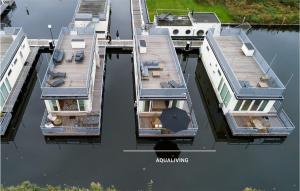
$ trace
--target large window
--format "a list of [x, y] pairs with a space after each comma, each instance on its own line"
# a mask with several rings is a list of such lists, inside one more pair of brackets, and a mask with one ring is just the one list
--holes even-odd
[[4, 83], [1, 85], [1, 92], [4, 98], [4, 100], [6, 100], [9, 94], [7, 89]]
[[253, 100], [245, 100], [243, 105], [242, 108], [243, 111], [247, 111], [248, 110], [250, 105], [251, 105], [252, 101]]
[[6, 86], [10, 92], [11, 89], [11, 86], [7, 78], [6, 77], [5, 81]]
[[58, 108], [56, 100], [50, 100], [49, 103], [50, 106], [52, 111], [58, 111]]
[[228, 91], [227, 85], [225, 84], [224, 84], [220, 94], [221, 97], [223, 101]]
[[263, 100], [263, 103], [262, 101], [260, 108], [259, 106], [259, 111], [264, 111], [265, 108], [268, 103], [268, 101], [267, 100]]
[[219, 92], [223, 84], [224, 80], [222, 77], [218, 86], [218, 90]]
[[80, 111], [85, 111], [85, 104], [84, 100], [78, 100], [79, 107]]
[[4, 102], [5, 102], [4, 98], [0, 92], [0, 107], [2, 108], [4, 106]]
[[229, 102], [230, 102], [231, 98], [231, 95], [229, 91], [228, 91], [226, 95], [224, 100], [223, 100], [226, 107], [227, 107]]
[[239, 111], [240, 108], [243, 102], [243, 100], [238, 100], [238, 101], [234, 109], [235, 111]]
[[251, 108], [251, 111], [257, 111], [258, 108], [262, 100], [255, 100]]

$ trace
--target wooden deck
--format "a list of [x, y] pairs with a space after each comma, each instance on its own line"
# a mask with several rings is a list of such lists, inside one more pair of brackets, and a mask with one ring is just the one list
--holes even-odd
[[143, 23], [143, 19], [140, 5], [140, 1], [138, 0], [131, 0], [131, 7], [132, 17], [133, 23], [132, 21], [133, 29], [134, 31], [135, 29], [136, 28], [141, 28]]
[[1, 45], [0, 54], [0, 60], [2, 61], [3, 56], [5, 55], [10, 46], [13, 42], [13, 38], [12, 35], [1, 35], [0, 38], [0, 47]]
[[263, 128], [280, 127], [284, 127], [284, 125], [280, 120], [276, 114], [272, 114], [268, 115], [260, 116], [257, 115], [251, 116], [251, 114], [245, 115], [239, 115], [235, 114], [234, 117], [235, 120], [239, 128], [240, 127], [251, 127], [255, 128], [255, 124], [260, 124], [262, 129]]
[[167, 36], [161, 35], [150, 35], [148, 36], [138, 36], [138, 40], [145, 40], [147, 45], [147, 53], [143, 54], [138, 53], [140, 57], [140, 61], [143, 62], [148, 61], [159, 61], [160, 66], [162, 70], [159, 70], [160, 76], [158, 77], [154, 77], [152, 73], [154, 71], [150, 70], [149, 71], [149, 78], [146, 80], [142, 80], [142, 87], [145, 88], [161, 88], [160, 83], [163, 82], [167, 82], [171, 80], [173, 80], [180, 84], [181, 82], [178, 71], [177, 72], [175, 59], [177, 59], [177, 57], [175, 58], [171, 51], [172, 46], [171, 48], [169, 45], [169, 40]]
[[54, 71], [57, 72], [65, 72], [66, 74], [65, 83], [59, 87], [85, 87], [86, 85], [88, 75], [90, 59], [89, 59], [92, 49], [93, 39], [93, 35], [82, 35], [76, 36], [76, 38], [80, 38], [85, 40], [86, 45], [84, 49], [84, 58], [82, 62], [76, 63], [74, 57], [72, 61], [73, 62], [67, 62], [66, 59], [67, 55], [72, 54], [73, 54], [75, 58], [76, 51], [83, 49], [75, 49], [71, 47], [71, 43], [72, 37], [71, 35], [64, 35], [63, 40], [61, 45], [60, 50], [64, 51], [64, 55], [65, 53], [64, 59], [61, 63], [54, 67]]
[[226, 59], [238, 80], [248, 81], [252, 87], [257, 87], [259, 81], [261, 80], [260, 79], [264, 74], [257, 63], [256, 62], [253, 57], [249, 57], [245, 56], [241, 49], [242, 45], [242, 42], [238, 37], [234, 36], [217, 36], [215, 38], [221, 49]]

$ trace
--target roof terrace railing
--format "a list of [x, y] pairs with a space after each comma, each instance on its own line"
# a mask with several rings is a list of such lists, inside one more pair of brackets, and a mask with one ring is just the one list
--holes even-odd
[[[83, 35], [93, 35], [92, 47], [91, 50], [90, 54], [88, 58], [89, 59], [88, 70], [86, 79], [84, 87], [50, 87], [47, 82], [50, 76], [49, 77], [48, 71], [53, 70], [55, 66], [53, 62], [53, 55], [52, 55], [46, 72], [41, 86], [42, 90], [42, 97], [53, 97], [57, 96], [72, 97], [88, 97], [89, 90], [90, 86], [91, 77], [93, 61], [93, 57], [95, 50], [96, 36], [95, 31], [91, 28], [75, 28], [76, 32], [78, 36]], [[65, 35], [70, 35], [71, 30], [75, 30], [73, 29], [69, 29], [65, 27], [61, 29], [61, 31], [54, 51], [61, 48], [62, 43]]]
[[[138, 78], [140, 83], [139, 88], [140, 86], [140, 96], [145, 98], [158, 97], [185, 98], [187, 93], [187, 88], [181, 68], [175, 50], [174, 45], [169, 34], [169, 33], [168, 29], [150, 29], [149, 31], [149, 35], [165, 35], [168, 39], [168, 45], [170, 48], [172, 60], [175, 66], [176, 70], [176, 72], [180, 80], [180, 84], [184, 87], [180, 88], [144, 88], [143, 86], [141, 74], [140, 70], [140, 66], [142, 63], [142, 61], [138, 52], [138, 38], [135, 38], [135, 45], [138, 70], [139, 70], [138, 74]], [[137, 29], [137, 36], [140, 36], [142, 32], [141, 30]]]
[[25, 33], [23, 32], [22, 28], [12, 27], [5, 27], [4, 30], [5, 35], [16, 35], [12, 43], [6, 52], [4, 57], [3, 58], [2, 57], [0, 70], [1, 74], [1, 78], [3, 77], [8, 67], [12, 61], [13, 58], [15, 54], [18, 50], [25, 37]]
[[252, 44], [255, 50], [253, 57], [257, 63], [264, 73], [270, 77], [270, 82], [272, 86], [267, 88], [251, 87], [242, 87], [237, 78], [226, 59], [216, 41], [213, 34], [213, 29], [209, 29], [208, 34], [205, 36], [212, 49], [215, 55], [231, 86], [237, 97], [260, 97], [277, 98], [281, 98], [285, 88], [284, 86], [270, 67], [259, 52], [251, 42], [243, 30], [239, 28], [223, 28], [220, 36], [239, 36], [241, 40], [245, 43], [247, 42]]

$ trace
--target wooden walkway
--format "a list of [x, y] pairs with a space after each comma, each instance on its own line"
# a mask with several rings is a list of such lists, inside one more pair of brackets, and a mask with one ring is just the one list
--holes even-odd
[[132, 19], [132, 23], [133, 33], [135, 33], [135, 29], [137, 28], [141, 28], [142, 27], [144, 23], [141, 9], [141, 4], [140, 0], [131, 0], [131, 9]]
[[104, 40], [102, 39], [97, 41], [97, 46], [99, 47], [116, 48], [132, 48], [133, 46], [133, 40], [129, 39], [131, 40], [112, 40], [111, 43], [108, 43], [108, 40]]
[[[49, 42], [53, 40], [50, 39], [28, 39], [29, 45], [31, 47], [49, 47]], [[55, 39], [54, 41], [55, 45], [57, 43], [57, 39]]]
[[31, 51], [27, 59], [28, 64], [24, 66], [13, 88], [3, 109], [3, 112], [12, 112], [14, 106], [25, 82], [35, 59], [38, 53], [39, 47], [33, 47], [35, 48], [31, 48]]

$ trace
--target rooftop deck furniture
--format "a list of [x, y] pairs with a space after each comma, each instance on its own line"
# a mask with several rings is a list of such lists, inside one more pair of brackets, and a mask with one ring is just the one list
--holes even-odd
[[160, 72], [158, 71], [152, 71], [152, 76], [155, 77], [160, 77]]
[[66, 82], [62, 79], [59, 79], [54, 81], [50, 82], [52, 81], [47, 81], [48, 84], [52, 87], [58, 87], [65, 83]]
[[64, 52], [62, 50], [56, 49], [55, 51], [54, 49], [53, 55], [53, 59], [54, 63], [58, 63], [62, 62], [62, 61], [64, 57]]
[[53, 121], [53, 124], [56, 126], [61, 126], [62, 124], [62, 119], [58, 117]]
[[172, 86], [167, 82], [161, 82], [160, 85], [162, 88], [172, 88]]
[[66, 73], [64, 72], [53, 72], [52, 70], [48, 70], [48, 73], [52, 79], [59, 78], [65, 78], [66, 77]]
[[56, 117], [58, 116], [53, 116], [50, 112], [47, 116], [48, 120], [52, 122], [53, 121], [58, 118]]
[[75, 55], [75, 60], [76, 62], [80, 62], [83, 61], [84, 57], [84, 51], [82, 50], [78, 50]]
[[66, 56], [66, 62], [72, 62], [73, 61], [73, 57], [74, 57], [73, 53], [67, 53]]
[[153, 128], [162, 128], [162, 125], [160, 120], [157, 116], [156, 119], [155, 117], [151, 123]]
[[179, 84], [175, 81], [173, 80], [171, 80], [169, 81], [168, 82], [169, 85], [170, 83], [171, 87], [176, 88], [181, 88], [184, 86]]

